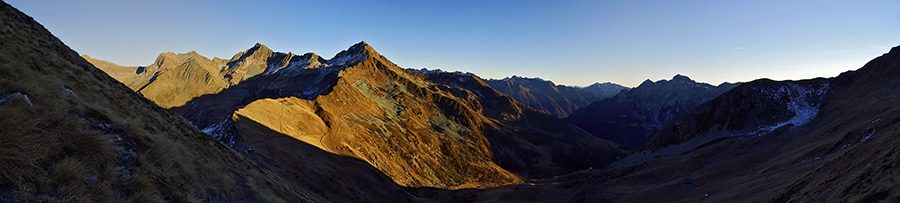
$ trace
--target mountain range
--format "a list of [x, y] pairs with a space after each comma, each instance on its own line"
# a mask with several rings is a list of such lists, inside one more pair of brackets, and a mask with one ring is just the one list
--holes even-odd
[[[233, 60], [222, 64], [239, 64], [234, 61], [253, 59], [263, 72], [256, 77], [238, 83], [218, 92], [199, 96], [171, 109], [181, 114], [200, 128], [238, 150], [271, 149], [260, 137], [278, 137], [256, 133], [260, 125], [280, 134], [289, 136], [332, 153], [361, 159], [382, 171], [403, 187], [475, 188], [522, 183], [524, 178], [545, 178], [591, 167], [602, 167], [625, 154], [611, 143], [594, 137], [574, 126], [526, 107], [512, 99], [499, 94], [477, 77], [455, 74], [428, 75], [412, 73], [395, 65], [363, 41], [327, 60], [312, 53], [297, 55], [273, 52], [260, 43], [236, 55]], [[148, 86], [141, 91], [156, 91], [189, 96], [196, 92], [166, 89], [170, 86], [187, 87], [197, 83], [189, 77], [178, 80], [151, 79], [150, 84], [171, 83], [166, 85]], [[199, 63], [189, 63], [196, 58], [206, 58], [190, 52], [181, 66], [169, 68], [166, 72], [190, 72]], [[576, 157], [584, 157], [598, 161], [586, 163]], [[554, 151], [558, 147], [566, 147], [567, 151]]]
[[646, 202], [695, 202], [700, 201], [723, 202], [868, 202], [897, 201], [897, 147], [899, 143], [896, 138], [900, 129], [900, 108], [896, 105], [900, 91], [900, 47], [894, 47], [887, 53], [874, 59], [858, 70], [845, 72], [835, 78], [820, 78], [796, 81], [776, 81], [761, 79], [742, 84], [703, 104], [660, 131], [645, 145], [629, 156], [614, 162], [609, 169], [583, 171], [547, 180], [545, 185], [536, 184], [527, 188], [499, 187], [460, 198], [471, 199], [487, 198], [519, 191], [534, 191], [531, 201]]
[[[260, 43], [230, 59], [208, 59], [196, 53], [164, 54], [151, 66], [127, 67], [79, 56], [37, 22], [6, 3], [0, 1], [0, 65], [0, 175], [0, 202], [875, 202], [900, 200], [897, 181], [900, 111], [900, 46], [857, 69], [835, 77], [793, 81], [756, 80], [740, 84], [704, 85], [679, 75], [668, 81], [649, 82], [590, 105], [647, 104], [640, 108], [627, 109], [646, 127], [660, 128], [645, 144], [622, 151], [616, 143], [598, 137], [547, 112], [537, 110], [495, 90], [482, 79], [469, 74], [439, 72], [419, 73], [402, 69], [362, 41], [328, 59], [310, 53], [299, 55], [271, 51]], [[693, 90], [726, 88], [718, 93]]]
[[583, 108], [577, 110], [563, 120], [574, 124], [600, 138], [615, 142], [627, 148], [640, 147], [649, 140], [661, 129], [671, 124], [697, 106], [737, 86], [735, 83], [724, 83], [717, 86], [693, 81], [688, 76], [676, 75], [670, 80], [661, 80], [654, 82], [647, 79], [637, 87], [623, 91], [611, 98], [595, 102]]
[[628, 88], [620, 85], [609, 83], [596, 83], [590, 86], [583, 88], [560, 85], [556, 85], [551, 81], [544, 80], [539, 78], [529, 78], [513, 76], [498, 80], [486, 80], [485, 82], [493, 88], [505, 95], [509, 96], [526, 105], [538, 110], [547, 112], [561, 118], [567, 117], [571, 113], [577, 109], [587, 106], [593, 102], [614, 96], [620, 91]]
[[[620, 91], [629, 88], [613, 83], [596, 83], [586, 87], [578, 87], [561, 85], [557, 85], [550, 81], [539, 78], [530, 78], [515, 76], [502, 79], [488, 79], [480, 78], [492, 88], [504, 95], [511, 97], [517, 101], [534, 109], [552, 114], [560, 118], [564, 118], [577, 109], [587, 106], [593, 102], [614, 96]], [[430, 70], [424, 69], [406, 69], [417, 73], [431, 74], [445, 72], [441, 70]], [[464, 73], [457, 71], [452, 73], [475, 76], [479, 77], [472, 73]]]
[[262, 73], [268, 69], [264, 61], [269, 58], [260, 58], [260, 56], [273, 54], [266, 46], [258, 45], [244, 52], [239, 53], [229, 60], [216, 58], [210, 59], [195, 52], [176, 54], [169, 52], [163, 53], [158, 56], [153, 64], [146, 66], [128, 67], [89, 57], [88, 55], [81, 55], [85, 59], [103, 70], [130, 88], [164, 108], [169, 108], [183, 105], [192, 98], [207, 94], [214, 94], [249, 78]]

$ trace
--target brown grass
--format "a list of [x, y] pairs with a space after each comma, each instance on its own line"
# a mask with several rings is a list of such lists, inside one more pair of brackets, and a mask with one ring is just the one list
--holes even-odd
[[0, 163], [5, 163], [0, 165], [0, 185], [17, 185], [21, 184], [27, 180], [32, 179], [38, 174], [31, 174], [33, 170], [38, 168], [36, 161], [46, 156], [48, 150], [46, 145], [44, 145], [40, 142], [38, 134], [32, 133], [32, 129], [27, 127], [36, 126], [36, 120], [30, 116], [27, 108], [14, 108], [18, 105], [12, 104], [0, 106], [0, 115], [4, 115], [0, 120]]
[[54, 181], [57, 183], [65, 185], [70, 185], [77, 182], [82, 181], [88, 176], [89, 169], [80, 161], [75, 157], [68, 157], [57, 163], [52, 166], [52, 173], [51, 175]]
[[[0, 98], [13, 93], [21, 93], [28, 97], [32, 105], [28, 105], [23, 99], [0, 103], [0, 195], [28, 202], [167, 202], [205, 202], [215, 198], [225, 202], [244, 197], [237, 185], [243, 184], [238, 177], [250, 176], [250, 162], [204, 134], [178, 115], [160, 108], [90, 65], [29, 17], [0, 1], [0, 94]], [[279, 178], [259, 175], [256, 179], [271, 180]], [[133, 151], [123, 155], [118, 150]]]

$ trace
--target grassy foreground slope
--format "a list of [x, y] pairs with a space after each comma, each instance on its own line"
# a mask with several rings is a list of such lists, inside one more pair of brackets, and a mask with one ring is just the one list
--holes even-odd
[[181, 116], [159, 107], [88, 63], [34, 20], [4, 2], [0, 2], [0, 116], [0, 202], [225, 202], [340, 202], [411, 201], [415, 199], [375, 169], [360, 161], [331, 154], [307, 145], [294, 145], [291, 150], [305, 152], [304, 162], [287, 181], [270, 169], [231, 149], [202, 132]]

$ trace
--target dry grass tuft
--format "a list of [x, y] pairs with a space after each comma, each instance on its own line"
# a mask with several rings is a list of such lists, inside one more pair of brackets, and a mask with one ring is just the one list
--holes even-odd
[[64, 159], [58, 163], [54, 164], [51, 175], [54, 181], [60, 184], [65, 185], [72, 184], [78, 182], [83, 181], [87, 178], [89, 170], [81, 161], [74, 157], [69, 157]]
[[237, 186], [237, 177], [245, 175], [250, 163], [207, 136], [175, 114], [162, 109], [131, 91], [85, 61], [35, 21], [5, 3], [0, 2], [0, 93], [0, 98], [17, 92], [29, 97], [30, 103], [18, 98], [0, 104], [0, 195], [26, 202], [122, 202], [209, 201], [213, 197], [241, 198], [241, 193]]
[[19, 185], [28, 180], [34, 179], [38, 174], [34, 172], [38, 167], [36, 164], [38, 160], [47, 156], [48, 146], [42, 143], [42, 137], [38, 134], [34, 132], [38, 122], [28, 108], [21, 108], [21, 104], [12, 103], [8, 103], [0, 107], [0, 125], [0, 164], [0, 181], [0, 185]]
[[128, 182], [125, 186], [126, 193], [129, 193], [130, 198], [125, 201], [130, 202], [164, 202], [152, 181], [148, 178], [144, 176], [136, 176], [132, 181]]

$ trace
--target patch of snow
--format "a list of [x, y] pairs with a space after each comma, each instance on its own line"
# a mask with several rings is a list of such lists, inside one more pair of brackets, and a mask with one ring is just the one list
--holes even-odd
[[71, 89], [67, 87], [63, 87], [63, 91], [66, 93], [70, 94], [76, 97], [78, 97], [76, 93], [74, 93]]
[[267, 64], [267, 66], [265, 70], [261, 75], [266, 75], [274, 73], [280, 70], [275, 64]]
[[18, 93], [13, 93], [3, 98], [0, 98], [0, 104], [7, 102], [7, 101], [17, 97], [19, 97], [26, 102], [29, 106], [33, 106], [33, 105], [28, 96], [24, 94]]
[[872, 129], [872, 132], [860, 140], [860, 142], [866, 141], [868, 139], [877, 131], [874, 129]]
[[[801, 86], [797, 84], [792, 83], [787, 85], [782, 86], [778, 89], [756, 89], [771, 100], [779, 101], [785, 105], [789, 111], [793, 112], [794, 116], [789, 120], [765, 127], [760, 127], [760, 131], [770, 132], [780, 127], [791, 124], [795, 127], [805, 125], [817, 116], [819, 106], [830, 89], [830, 84], [826, 83], [818, 85]], [[787, 101], [780, 101], [787, 97]]]
[[770, 126], [762, 128], [762, 130], [767, 131], [772, 131], [778, 128], [786, 125], [791, 124], [795, 126], [801, 126], [807, 123], [813, 119], [817, 115], [818, 111], [818, 105], [811, 105], [808, 103], [794, 101], [788, 102], [788, 110], [794, 112], [795, 116], [790, 119], [790, 120], [783, 122]]
[[230, 121], [227, 118], [217, 123], [211, 125], [201, 130], [205, 133], [210, 135], [217, 139], [221, 138], [223, 136], [227, 135], [224, 128], [226, 124]]
[[369, 57], [366, 55], [352, 55], [349, 54], [328, 60], [327, 63], [333, 65], [343, 65], [349, 62], [357, 62], [362, 61], [367, 59]]
[[290, 73], [297, 74], [301, 72], [306, 66], [310, 65], [309, 61], [310, 60], [306, 59], [305, 60], [293, 62], [290, 63], [285, 67], [278, 70], [276, 71], [283, 74], [286, 73]]
[[462, 75], [471, 76], [473, 76], [478, 77], [473, 73], [469, 72], [455, 71], [451, 72], [447, 71], [444, 71], [440, 69], [434, 69], [420, 68], [422, 69], [407, 68], [406, 70], [413, 72], [415, 72], [425, 74], [429, 74], [448, 73], [454, 73]]
[[436, 69], [430, 70], [426, 68], [416, 69], [410, 68], [406, 69], [412, 72], [415, 72], [425, 74], [434, 74], [444, 72], [440, 69]]

